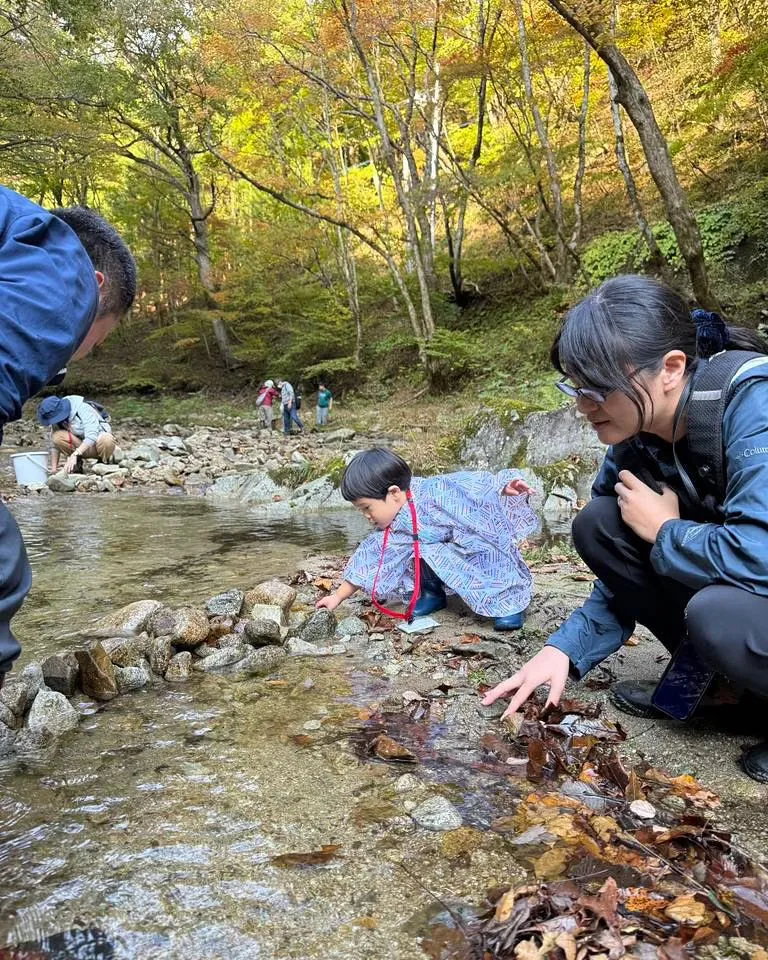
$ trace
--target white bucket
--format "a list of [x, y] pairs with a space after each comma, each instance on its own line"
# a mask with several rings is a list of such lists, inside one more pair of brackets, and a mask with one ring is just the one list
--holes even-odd
[[48, 462], [48, 454], [44, 452], [36, 452], [32, 453], [20, 453], [11, 455], [11, 460], [13, 464], [17, 484], [26, 486], [37, 484], [45, 484], [48, 476], [47, 466]]

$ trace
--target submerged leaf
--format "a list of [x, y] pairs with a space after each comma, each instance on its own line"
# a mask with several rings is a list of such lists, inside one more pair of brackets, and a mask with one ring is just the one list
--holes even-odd
[[281, 854], [270, 858], [270, 862], [276, 866], [283, 868], [288, 868], [312, 866], [324, 864], [335, 858], [342, 845], [332, 844], [326, 844], [319, 850], [308, 852], [301, 852]]

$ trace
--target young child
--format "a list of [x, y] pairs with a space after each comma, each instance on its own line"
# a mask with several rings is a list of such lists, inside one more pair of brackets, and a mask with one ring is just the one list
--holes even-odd
[[[446, 587], [458, 594], [477, 615], [494, 618], [495, 630], [520, 629], [531, 594], [532, 577], [515, 545], [535, 528], [537, 518], [527, 502], [531, 490], [514, 471], [504, 471], [496, 475], [486, 472], [460, 472], [427, 478], [414, 477], [406, 461], [385, 448], [374, 448], [357, 454], [347, 467], [340, 486], [343, 497], [354, 504], [377, 529], [358, 547], [344, 571], [344, 582], [335, 592], [319, 601], [317, 606], [332, 610], [361, 588], [371, 595], [376, 608], [400, 618], [428, 615], [446, 606]], [[406, 614], [394, 614], [378, 603], [385, 598], [401, 599], [407, 606]]]

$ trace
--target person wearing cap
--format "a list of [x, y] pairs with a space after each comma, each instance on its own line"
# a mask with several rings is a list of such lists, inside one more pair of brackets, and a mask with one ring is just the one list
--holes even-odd
[[[128, 248], [115, 229], [94, 211], [79, 207], [49, 211], [9, 189], [0, 186], [0, 440], [4, 424], [20, 418], [23, 405], [59, 374], [71, 360], [82, 358], [107, 337], [130, 309], [136, 294], [136, 266]], [[21, 649], [11, 630], [11, 620], [20, 607], [31, 586], [31, 571], [20, 530], [8, 509], [0, 503], [0, 685]]]
[[262, 424], [264, 428], [270, 431], [274, 429], [274, 400], [280, 397], [280, 392], [275, 387], [275, 383], [271, 380], [266, 380], [257, 397], [257, 405], [259, 408]]
[[58, 472], [61, 452], [67, 455], [64, 469], [67, 474], [75, 471], [81, 458], [98, 459], [105, 463], [111, 460], [115, 452], [116, 444], [108, 419], [104, 416], [104, 412], [81, 396], [72, 395], [64, 397], [51, 396], [43, 400], [38, 408], [37, 417], [41, 425], [51, 427], [51, 472]]

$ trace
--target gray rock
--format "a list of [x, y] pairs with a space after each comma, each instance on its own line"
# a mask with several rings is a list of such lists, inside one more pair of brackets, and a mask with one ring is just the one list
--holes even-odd
[[321, 434], [316, 438], [317, 442], [325, 444], [353, 440], [356, 434], [354, 430], [350, 428], [340, 428], [336, 430]]
[[9, 754], [14, 751], [14, 744], [17, 737], [17, 733], [0, 722], [0, 758]]
[[0, 703], [9, 709], [15, 716], [19, 717], [23, 716], [31, 702], [32, 698], [29, 689], [25, 683], [17, 677], [11, 676], [6, 676], [3, 686], [0, 689]]
[[167, 451], [174, 455], [178, 455], [187, 453], [187, 448], [185, 443], [181, 436], [163, 435], [158, 437], [141, 439], [140, 443], [163, 451]]
[[19, 675], [19, 679], [27, 686], [30, 696], [30, 701], [45, 684], [43, 671], [40, 664], [33, 661], [24, 667]]
[[349, 504], [344, 500], [338, 488], [329, 476], [323, 476], [298, 486], [289, 500], [291, 511], [311, 512], [321, 510], [348, 508]]
[[239, 615], [243, 605], [244, 597], [244, 593], [240, 590], [236, 589], [232, 589], [209, 599], [206, 604], [206, 610], [209, 616], [230, 616], [235, 617]]
[[207, 643], [203, 643], [194, 649], [194, 656], [203, 659], [211, 656], [218, 651], [216, 648]]
[[428, 830], [437, 832], [454, 830], [462, 826], [462, 819], [461, 815], [454, 805], [443, 796], [434, 796], [420, 804], [411, 812], [411, 816], [417, 824]]
[[232, 633], [233, 634], [225, 634], [218, 639], [218, 645], [219, 649], [238, 647], [243, 644], [243, 639], [241, 635]]
[[168, 636], [155, 637], [150, 643], [149, 656], [149, 661], [152, 672], [159, 676], [163, 676], [167, 670], [174, 652], [172, 644], [172, 638]]
[[215, 671], [229, 666], [236, 663], [244, 658], [248, 649], [244, 643], [238, 646], [225, 648], [217, 650], [212, 654], [204, 659], [199, 659], [193, 664], [193, 669], [198, 671], [207, 672]]
[[244, 613], [250, 613], [256, 605], [276, 606], [281, 608], [286, 614], [295, 601], [297, 594], [295, 589], [279, 580], [274, 579], [260, 584], [248, 591], [244, 598]]
[[68, 697], [73, 696], [77, 688], [80, 670], [77, 659], [73, 653], [69, 652], [63, 654], [53, 655], [43, 661], [42, 668], [45, 684], [51, 689]]
[[304, 641], [322, 645], [332, 640], [336, 632], [336, 618], [332, 611], [325, 609], [319, 609], [314, 612], [299, 629], [298, 637]]
[[117, 696], [118, 690], [113, 665], [106, 652], [100, 642], [96, 642], [84, 649], [75, 651], [75, 655], [80, 669], [80, 685], [82, 690], [87, 696], [100, 701], [108, 701]]
[[106, 616], [98, 621], [96, 628], [105, 633], [110, 631], [132, 633], [139, 633], [145, 630], [151, 617], [163, 608], [163, 604], [156, 600], [147, 599], [133, 602]]
[[146, 442], [141, 442], [126, 452], [125, 457], [129, 460], [153, 463], [159, 462], [161, 456], [160, 451], [157, 447]]
[[38, 693], [30, 709], [27, 722], [28, 728], [32, 734], [49, 734], [54, 737], [58, 737], [76, 728], [79, 721], [77, 712], [66, 697], [59, 692], [41, 689]]
[[349, 616], [342, 619], [336, 626], [336, 635], [340, 637], [358, 637], [367, 636], [367, 628], [365, 622], [359, 618], [354, 616]]
[[73, 477], [62, 470], [48, 477], [47, 484], [48, 488], [53, 492], [58, 493], [71, 493], [75, 491], [76, 487], [76, 483]]
[[165, 674], [165, 680], [169, 682], [183, 682], [189, 680], [192, 662], [192, 654], [188, 651], [184, 651], [175, 655], [171, 660]]
[[284, 649], [272, 646], [255, 649], [250, 647], [244, 658], [233, 665], [236, 673], [262, 676], [271, 674], [281, 666], [287, 658], [287, 654]]
[[117, 638], [107, 638], [101, 641], [103, 647], [112, 663], [117, 667], [125, 668], [135, 665], [143, 658], [133, 638], [115, 637]]
[[139, 665], [132, 665], [125, 667], [115, 667], [115, 673], [117, 685], [119, 693], [124, 693], [137, 690], [142, 688], [148, 684], [150, 678], [147, 669]]
[[205, 641], [209, 634], [210, 630], [209, 620], [205, 612], [193, 607], [183, 607], [175, 609], [165, 607], [153, 614], [148, 623], [148, 631], [155, 636], [169, 636], [174, 645], [192, 649]]
[[91, 472], [96, 475], [102, 477], [116, 474], [119, 475], [126, 476], [128, 471], [116, 464], [96, 462], [91, 468]]
[[218, 479], [206, 492], [206, 497], [215, 500], [236, 501], [242, 503], [270, 503], [275, 496], [288, 497], [291, 492], [288, 488], [280, 487], [264, 471], [249, 471], [244, 473], [229, 474]]
[[272, 645], [280, 646], [283, 642], [281, 632], [280, 625], [272, 620], [259, 619], [257, 620], [250, 620], [245, 623], [244, 636], [245, 640], [254, 647], [262, 647]]
[[23, 718], [15, 714], [9, 707], [2, 703], [0, 703], [0, 723], [11, 729], [18, 729], [22, 726]]
[[26, 727], [18, 733], [13, 744], [14, 752], [20, 757], [31, 760], [47, 759], [54, 751], [57, 739], [53, 734], [47, 731], [33, 731]]
[[326, 646], [322, 646], [302, 640], [294, 637], [289, 639], [286, 644], [286, 649], [291, 656], [304, 656], [317, 657], [347, 654], [347, 647], [342, 643]]
[[167, 423], [162, 426], [163, 434], [179, 437], [181, 437], [185, 432], [183, 427], [175, 423]]
[[254, 620], [263, 620], [272, 621], [282, 626], [286, 626], [287, 618], [285, 612], [282, 607], [277, 605], [257, 604], [250, 605], [245, 601], [243, 612], [248, 614]]

